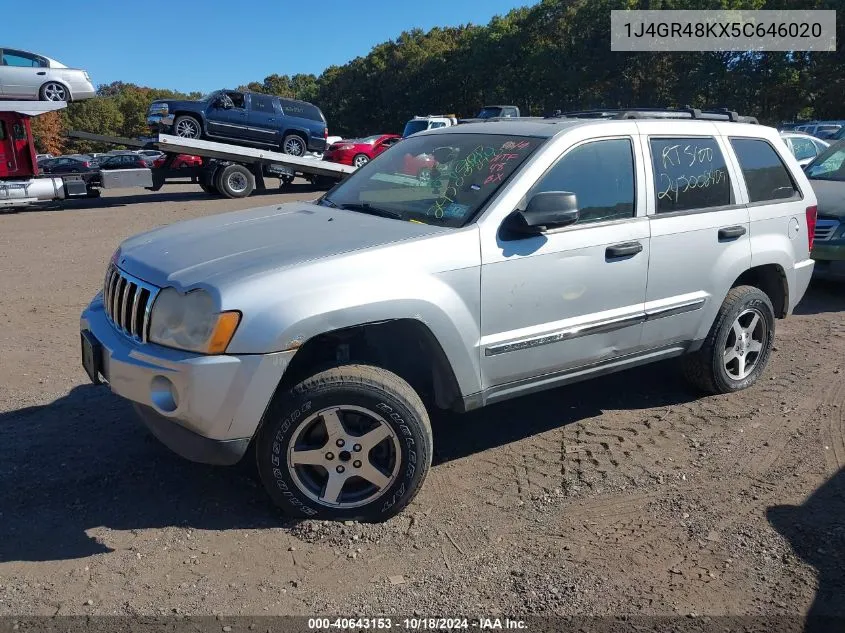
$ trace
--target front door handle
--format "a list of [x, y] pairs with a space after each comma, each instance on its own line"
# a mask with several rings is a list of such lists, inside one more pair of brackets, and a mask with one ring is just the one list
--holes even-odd
[[46, 75], [46, 71], [38, 71], [36, 74], [41, 76]]
[[636, 255], [642, 251], [643, 247], [641, 243], [637, 241], [614, 245], [606, 248], [606, 258], [609, 259], [618, 258]]
[[718, 240], [729, 240], [738, 238], [746, 233], [746, 229], [742, 226], [734, 226], [730, 227], [719, 229], [718, 234]]

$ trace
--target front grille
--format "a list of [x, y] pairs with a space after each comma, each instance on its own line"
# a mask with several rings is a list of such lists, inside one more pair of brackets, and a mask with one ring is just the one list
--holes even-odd
[[827, 241], [831, 239], [839, 226], [839, 221], [835, 220], [817, 219], [814, 235], [814, 240], [819, 241]]
[[159, 289], [127, 274], [115, 266], [110, 264], [106, 274], [103, 293], [103, 299], [106, 315], [117, 330], [141, 343], [147, 343], [151, 309]]

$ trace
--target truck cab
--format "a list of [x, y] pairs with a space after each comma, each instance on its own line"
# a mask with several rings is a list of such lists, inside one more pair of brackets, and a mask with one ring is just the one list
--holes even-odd
[[414, 134], [427, 130], [458, 125], [457, 117], [453, 114], [437, 114], [439, 115], [416, 116], [407, 122], [403, 131], [402, 137], [405, 138]]

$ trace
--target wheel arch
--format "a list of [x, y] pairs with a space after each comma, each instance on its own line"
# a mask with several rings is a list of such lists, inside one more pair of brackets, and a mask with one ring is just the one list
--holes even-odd
[[332, 366], [347, 364], [371, 364], [395, 373], [409, 383], [426, 403], [441, 409], [464, 411], [464, 401], [456, 373], [439, 340], [426, 324], [416, 318], [396, 318], [387, 320], [357, 324], [323, 332], [312, 336], [298, 347], [280, 382], [278, 389], [288, 389], [310, 375]]
[[789, 307], [789, 283], [785, 269], [780, 264], [770, 263], [755, 266], [743, 272], [732, 284], [731, 288], [743, 285], [747, 285], [756, 287], [765, 293], [769, 298], [774, 309], [775, 317], [784, 318], [788, 315]]
[[200, 130], [201, 134], [206, 134], [205, 118], [202, 113], [192, 111], [184, 110], [178, 110], [173, 113], [173, 119], [174, 123], [177, 118], [181, 116], [188, 116], [195, 119], [200, 125]]

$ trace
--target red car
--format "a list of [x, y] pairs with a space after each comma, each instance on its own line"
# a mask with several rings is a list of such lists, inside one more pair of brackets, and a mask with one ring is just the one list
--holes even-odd
[[323, 156], [324, 160], [358, 167], [362, 166], [403, 138], [396, 134], [379, 134], [360, 139], [353, 139], [343, 140], [333, 144], [327, 149]]
[[[202, 167], [202, 157], [193, 155], [180, 154], [175, 157], [171, 165], [171, 169], [175, 169], [193, 167]], [[161, 156], [153, 161], [153, 167], [157, 168], [162, 167], [167, 157], [168, 156]]]

